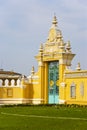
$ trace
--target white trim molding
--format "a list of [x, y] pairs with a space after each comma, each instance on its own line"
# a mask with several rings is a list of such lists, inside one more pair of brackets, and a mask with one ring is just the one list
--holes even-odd
[[0, 98], [0, 104], [24, 104], [28, 103], [37, 104], [42, 104], [40, 103], [44, 101], [44, 99], [38, 98], [31, 99], [23, 98], [3, 98], [5, 99]]
[[59, 104], [65, 104], [66, 100], [60, 99], [59, 100]]

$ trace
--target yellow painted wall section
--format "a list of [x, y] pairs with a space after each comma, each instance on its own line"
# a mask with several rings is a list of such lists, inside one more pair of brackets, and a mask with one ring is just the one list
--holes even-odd
[[44, 103], [48, 103], [48, 64], [49, 63], [45, 62], [45, 67], [44, 80]]
[[[68, 78], [64, 81], [66, 81], [66, 88], [65, 86], [66, 91], [65, 96], [66, 94], [65, 98], [66, 96], [66, 102], [69, 104], [86, 104], [87, 106], [87, 79], [85, 76], [84, 78], [82, 77], [78, 78], [80, 77], [76, 78]], [[71, 84], [74, 82], [76, 86], [76, 97], [74, 98], [71, 97], [71, 91], [70, 90]], [[81, 87], [80, 89], [81, 83], [85, 84], [84, 85], [84, 93], [85, 94], [81, 95]]]
[[59, 96], [60, 100], [65, 100], [65, 88], [61, 86], [61, 83], [64, 82], [64, 75], [65, 65], [64, 64], [60, 64], [59, 67]]
[[[34, 99], [38, 98], [42, 100], [41, 104], [42, 103], [48, 103], [48, 62], [44, 62], [43, 65], [44, 66], [39, 66], [38, 68], [38, 72], [33, 75], [32, 77], [37, 76], [40, 78], [36, 79], [32, 78], [32, 81], [30, 85], [29, 90], [32, 91], [32, 96], [29, 96], [29, 98], [36, 98]], [[31, 95], [31, 91], [30, 94], [28, 95]], [[34, 83], [37, 82], [37, 84]]]
[[[44, 66], [39, 66], [38, 68], [38, 72], [32, 75], [31, 84], [30, 83], [28, 87], [27, 85], [26, 92], [28, 91], [27, 88], [29, 89], [29, 98], [32, 99], [41, 99], [42, 104], [44, 101]], [[37, 77], [39, 78], [34, 78]]]
[[0, 89], [0, 98], [22, 98], [23, 93], [23, 89], [19, 87], [3, 87], [1, 88]]

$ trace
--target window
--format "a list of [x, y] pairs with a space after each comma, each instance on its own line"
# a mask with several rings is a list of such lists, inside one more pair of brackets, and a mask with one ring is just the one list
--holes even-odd
[[84, 85], [83, 81], [80, 85], [80, 95], [83, 96], [84, 96]]
[[10, 89], [7, 89], [7, 95], [8, 97], [12, 97], [13, 93], [13, 92], [12, 88], [8, 88]]
[[71, 89], [70, 87], [71, 91], [70, 89], [71, 97], [71, 98], [75, 98], [76, 96], [76, 86], [73, 82], [71, 85]]

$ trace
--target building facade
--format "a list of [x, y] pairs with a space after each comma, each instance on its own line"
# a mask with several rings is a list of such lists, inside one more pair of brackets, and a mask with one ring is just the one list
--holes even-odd
[[[61, 30], [58, 27], [56, 16], [54, 16], [52, 23], [52, 25], [49, 31], [48, 38], [44, 44], [41, 44], [38, 53], [35, 57], [38, 63], [38, 70], [36, 73], [33, 66], [31, 72], [31, 73], [28, 77], [24, 76], [22, 76], [19, 74], [15, 76], [15, 73], [14, 75], [10, 75], [10, 80], [8, 75], [6, 78], [0, 77], [0, 104], [17, 104], [21, 103], [40, 104], [80, 104], [87, 105], [87, 70], [81, 70], [80, 65], [80, 63], [78, 63], [76, 70], [72, 70], [70, 69], [71, 65], [71, 63], [75, 55], [72, 51], [71, 49], [70, 40], [66, 43], [64, 42]], [[2, 83], [2, 79], [6, 82]], [[5, 80], [9, 80], [10, 82], [6, 81]]]

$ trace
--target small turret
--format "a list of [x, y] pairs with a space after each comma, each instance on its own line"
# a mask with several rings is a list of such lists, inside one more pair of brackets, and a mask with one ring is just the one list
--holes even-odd
[[76, 70], [80, 71], [81, 69], [80, 62], [78, 62], [76, 69]]
[[60, 30], [57, 30], [57, 39], [62, 39], [62, 34]]
[[68, 41], [68, 43], [66, 45], [66, 51], [67, 53], [71, 53], [71, 48], [70, 41]]
[[61, 40], [59, 48], [60, 48], [60, 52], [63, 53], [65, 52], [65, 45], [63, 41], [64, 40]]
[[31, 75], [34, 75], [35, 71], [34, 66], [32, 66]]
[[44, 52], [43, 51], [43, 44], [41, 44], [39, 50], [40, 53]]

